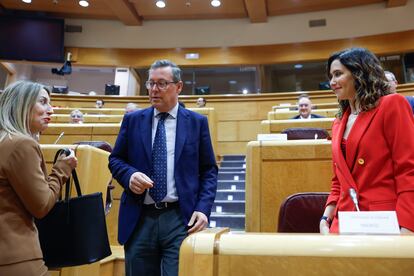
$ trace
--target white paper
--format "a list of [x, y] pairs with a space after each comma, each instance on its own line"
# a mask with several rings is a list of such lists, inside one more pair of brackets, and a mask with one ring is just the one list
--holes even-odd
[[233, 199], [233, 195], [228, 195], [227, 198], [227, 200], [232, 201]]
[[222, 206], [216, 206], [216, 212], [218, 213], [222, 213]]
[[209, 226], [212, 227], [216, 227], [216, 221], [211, 220]]
[[287, 134], [284, 134], [280, 133], [278, 134], [258, 134], [257, 137], [257, 141], [287, 141]]
[[236, 185], [231, 185], [231, 190], [236, 190]]
[[399, 224], [397, 218], [395, 211], [372, 211], [350, 212], [342, 212], [338, 212], [339, 228], [339, 233], [342, 234], [400, 234]]
[[234, 178], [235, 181], [238, 181], [239, 180], [239, 176], [235, 175]]

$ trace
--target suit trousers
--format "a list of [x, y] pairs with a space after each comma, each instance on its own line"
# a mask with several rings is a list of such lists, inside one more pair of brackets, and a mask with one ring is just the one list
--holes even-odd
[[177, 205], [175, 207], [160, 210], [144, 207], [142, 211], [141, 216], [132, 234], [124, 246], [125, 254], [125, 266], [126, 276], [142, 275], [155, 276], [161, 275], [164, 276], [178, 276], [179, 250], [182, 242], [187, 236], [187, 227], [182, 218], [179, 206]]

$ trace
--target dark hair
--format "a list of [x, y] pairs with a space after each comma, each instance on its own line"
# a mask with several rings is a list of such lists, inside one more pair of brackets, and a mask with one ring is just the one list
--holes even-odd
[[[330, 68], [333, 61], [338, 60], [350, 71], [354, 79], [356, 94], [356, 99], [360, 106], [361, 111], [367, 111], [376, 107], [380, 98], [381, 97], [390, 93], [388, 89], [388, 82], [385, 76], [384, 71], [377, 57], [367, 49], [363, 48], [351, 48], [332, 54], [329, 58], [327, 64], [327, 74], [329, 79], [331, 79]], [[349, 106], [348, 100], [339, 100], [340, 109], [338, 114], [338, 118], [342, 118], [342, 115]]]
[[168, 60], [157, 60], [151, 65], [150, 70], [154, 70], [158, 68], [169, 67], [171, 67], [172, 71], [172, 75], [173, 79], [174, 82], [178, 82], [181, 81], [181, 69], [174, 63]]

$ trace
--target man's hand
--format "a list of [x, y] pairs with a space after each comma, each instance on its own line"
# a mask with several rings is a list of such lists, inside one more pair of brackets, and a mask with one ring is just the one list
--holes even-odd
[[195, 233], [200, 231], [206, 228], [208, 223], [208, 221], [207, 217], [204, 213], [196, 211], [194, 211], [190, 220], [188, 224], [189, 227], [191, 227], [188, 231], [189, 234]]
[[154, 187], [153, 186], [153, 182], [148, 176], [143, 173], [140, 172], [136, 172], [131, 175], [129, 182], [129, 187], [132, 192], [136, 194], [143, 194], [146, 189]]

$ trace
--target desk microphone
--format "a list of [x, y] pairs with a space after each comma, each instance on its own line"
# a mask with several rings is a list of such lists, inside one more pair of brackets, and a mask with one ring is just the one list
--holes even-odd
[[355, 190], [356, 189], [350, 188], [349, 191], [350, 196], [355, 206], [357, 211], [359, 212], [360, 210], [358, 204], [357, 194]]
[[62, 137], [63, 137], [64, 133], [65, 132], [61, 132], [57, 139], [55, 140], [54, 144], [57, 144]]

